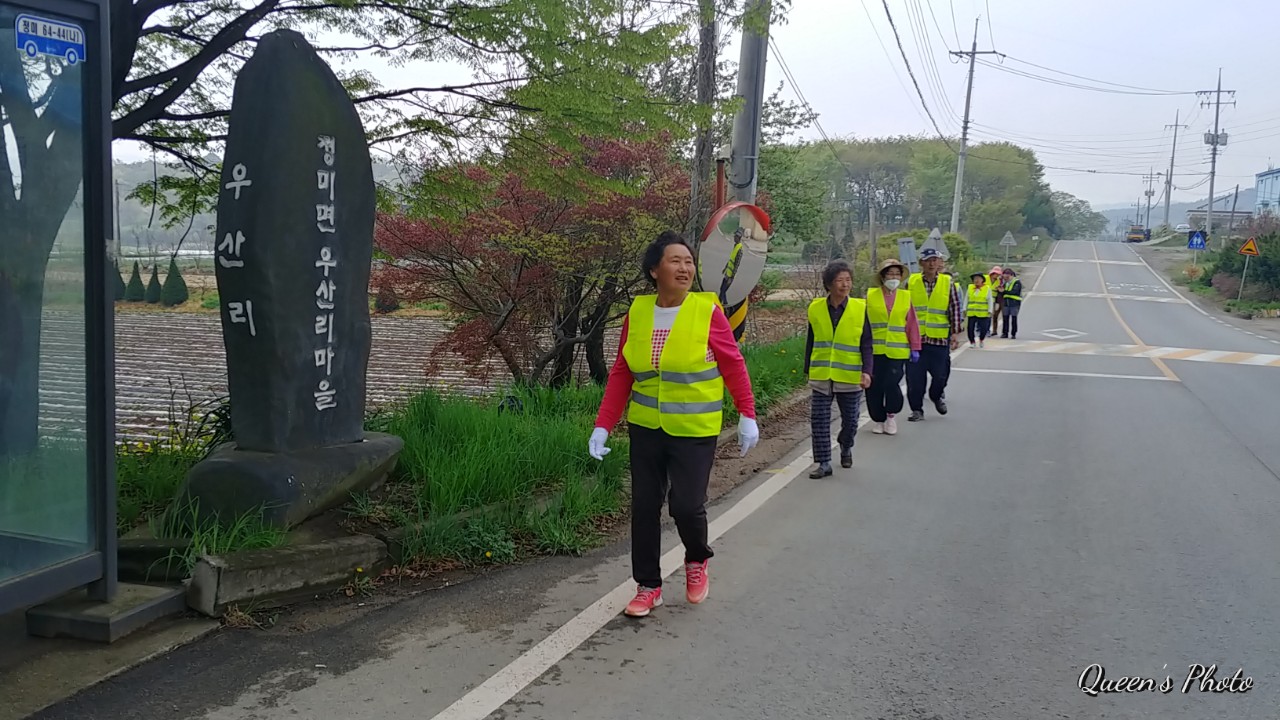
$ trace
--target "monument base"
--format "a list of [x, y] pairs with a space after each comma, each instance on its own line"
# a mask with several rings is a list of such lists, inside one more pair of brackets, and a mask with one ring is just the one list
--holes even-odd
[[229, 523], [246, 514], [261, 511], [266, 525], [287, 529], [346, 502], [351, 493], [370, 490], [379, 485], [394, 468], [404, 443], [400, 437], [379, 433], [366, 433], [362, 442], [284, 453], [270, 453], [240, 450], [234, 442], [223, 445], [190, 470], [170, 512], [178, 512], [176, 519], [186, 523], [193, 514], [201, 520], [215, 516]]

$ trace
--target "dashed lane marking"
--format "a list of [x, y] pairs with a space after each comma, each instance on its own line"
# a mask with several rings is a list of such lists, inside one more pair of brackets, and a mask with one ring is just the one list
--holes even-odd
[[1048, 262], [1063, 263], [1092, 264], [1122, 265], [1133, 266], [1141, 266], [1143, 263], [1135, 261], [1109, 260], [1093, 259], [1067, 259], [1053, 259]]

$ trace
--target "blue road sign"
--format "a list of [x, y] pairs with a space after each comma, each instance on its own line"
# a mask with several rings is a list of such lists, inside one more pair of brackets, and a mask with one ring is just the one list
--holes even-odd
[[1203, 231], [1192, 231], [1188, 233], [1188, 249], [1197, 250], [1206, 250], [1206, 240]]
[[75, 65], [85, 59], [85, 35], [82, 29], [70, 23], [38, 17], [27, 14], [17, 15], [15, 26], [17, 48], [31, 58], [41, 55], [53, 56], [65, 60], [68, 65]]

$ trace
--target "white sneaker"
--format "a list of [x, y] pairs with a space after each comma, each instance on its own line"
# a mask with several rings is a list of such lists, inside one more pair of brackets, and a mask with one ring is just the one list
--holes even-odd
[[873, 422], [871, 424], [871, 432], [874, 434], [885, 434], [885, 423]]
[[883, 427], [883, 433], [890, 435], [896, 435], [897, 431], [896, 417], [893, 415], [889, 415]]
[[979, 342], [979, 348], [985, 348], [985, 340]]

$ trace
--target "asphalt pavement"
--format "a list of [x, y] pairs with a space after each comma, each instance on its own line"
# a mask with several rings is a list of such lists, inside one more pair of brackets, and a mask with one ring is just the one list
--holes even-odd
[[[265, 642], [244, 635], [224, 634], [143, 666], [36, 717], [253, 719], [666, 718], [1273, 718], [1280, 695], [1280, 574], [1273, 556], [1280, 543], [1280, 451], [1275, 440], [1280, 396], [1280, 345], [1216, 321], [1183, 300], [1125, 245], [1060, 242], [1026, 299], [1018, 340], [994, 339], [957, 355], [944, 418], [927, 405], [924, 423], [903, 423], [897, 437], [858, 433], [854, 469], [810, 481], [807, 445], [732, 493], [714, 507], [710, 598], [700, 607], [685, 604], [676, 539], [667, 537], [668, 604], [640, 622], [617, 615], [631, 591], [625, 547], [517, 569], [373, 613], [329, 632]], [[1090, 696], [1078, 683], [1095, 663], [1109, 680], [1152, 678], [1155, 689]], [[1215, 679], [1251, 678], [1245, 692], [1182, 691], [1191, 666], [1216, 664]]]

